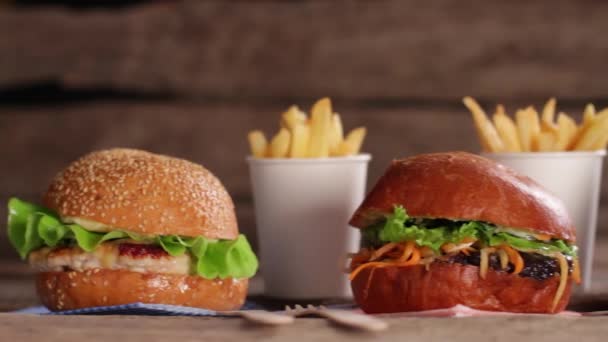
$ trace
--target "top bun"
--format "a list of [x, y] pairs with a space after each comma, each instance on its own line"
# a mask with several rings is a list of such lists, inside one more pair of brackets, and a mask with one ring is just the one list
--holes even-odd
[[97, 222], [110, 227], [136, 233], [150, 235], [162, 235], [201, 236], [212, 239], [234, 239], [238, 237], [238, 229], [233, 202], [223, 185], [211, 172], [199, 165], [183, 160], [132, 149], [110, 149], [91, 153], [74, 162], [56, 176], [43, 199], [45, 206], [58, 212], [61, 217], [84, 219]]
[[387, 215], [392, 213], [394, 205], [402, 205], [410, 216], [428, 218], [444, 218], [456, 220], [471, 220], [482, 221], [501, 226], [523, 229], [570, 241], [575, 241], [575, 230], [564, 205], [560, 200], [531, 179], [493, 161], [466, 152], [450, 152], [446, 153], [425, 154], [394, 161], [353, 215], [350, 224], [356, 227], [365, 228], [381, 220]]

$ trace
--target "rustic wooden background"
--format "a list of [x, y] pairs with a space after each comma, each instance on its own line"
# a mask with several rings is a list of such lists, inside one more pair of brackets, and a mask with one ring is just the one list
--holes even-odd
[[[330, 96], [348, 128], [364, 125], [370, 130], [364, 149], [374, 155], [369, 174], [372, 185], [392, 158], [433, 151], [454, 150], [479, 151], [469, 115], [459, 101], [463, 95], [473, 95], [490, 107], [499, 101], [511, 108], [528, 104], [541, 105], [549, 96], [558, 96], [560, 109], [578, 114], [589, 100], [600, 106], [608, 104], [608, 40], [607, 1], [486, 1], [473, 4], [460, 1], [179, 1], [154, 3], [115, 9], [76, 10], [59, 7], [0, 7], [0, 203], [14, 196], [36, 201], [52, 176], [71, 161], [90, 150], [116, 146], [134, 147], [191, 159], [205, 165], [222, 179], [235, 200], [242, 231], [255, 237], [249, 178], [244, 158], [248, 152], [245, 135], [251, 128], [262, 128], [269, 134], [275, 132], [279, 113], [292, 103], [308, 108], [317, 97]], [[600, 235], [608, 237], [608, 175], [605, 167], [599, 226]], [[0, 233], [0, 257], [16, 258], [4, 235]], [[3, 204], [0, 216], [7, 215]]]

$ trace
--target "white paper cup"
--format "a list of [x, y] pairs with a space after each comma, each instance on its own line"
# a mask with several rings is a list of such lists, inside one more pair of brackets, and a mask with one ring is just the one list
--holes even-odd
[[591, 289], [594, 244], [598, 210], [603, 157], [607, 154], [605, 150], [587, 152], [550, 152], [542, 153], [538, 152], [522, 153], [487, 153], [483, 155], [530, 177], [555, 194], [564, 202], [576, 229], [582, 275], [582, 289], [584, 293]]
[[360, 233], [348, 225], [349, 218], [364, 198], [368, 163], [371, 158], [367, 153], [356, 156], [312, 159], [266, 159], [248, 158], [254, 201], [262, 272], [266, 296], [285, 299], [352, 298], [349, 282], [344, 272], [347, 253], [359, 250]]

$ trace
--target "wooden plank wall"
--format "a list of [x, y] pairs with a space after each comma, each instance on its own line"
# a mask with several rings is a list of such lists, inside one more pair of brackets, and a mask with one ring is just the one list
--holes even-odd
[[[293, 102], [307, 108], [316, 97], [332, 96], [336, 110], [343, 114], [347, 128], [366, 124], [370, 132], [364, 149], [373, 154], [369, 180], [371, 185], [392, 158], [419, 153], [447, 150], [479, 151], [469, 117], [459, 99], [465, 94], [481, 98], [486, 105], [502, 101], [510, 108], [527, 104], [541, 105], [549, 96], [559, 96], [562, 109], [578, 113], [588, 100], [601, 106], [608, 103], [607, 71], [608, 43], [606, 39], [608, 3], [600, 1], [492, 1], [472, 5], [457, 1], [290, 1], [212, 2], [188, 1], [147, 5], [118, 10], [72, 11], [60, 8], [0, 9], [0, 88], [4, 89], [53, 80], [68, 90], [107, 89], [137, 96], [100, 98], [87, 101], [45, 103], [10, 101], [0, 104], [0, 203], [15, 195], [35, 201], [53, 175], [73, 159], [93, 149], [117, 146], [141, 148], [191, 159], [207, 166], [223, 180], [236, 202], [241, 228], [247, 233], [255, 233], [248, 175], [244, 157], [247, 153], [245, 134], [251, 128], [261, 128], [273, 134], [279, 113]], [[605, 235], [608, 224], [608, 181], [603, 182], [600, 230]], [[5, 234], [0, 234], [0, 255], [14, 255], [6, 246]], [[7, 214], [3, 205], [0, 216]]]
[[452, 100], [466, 94], [492, 98], [545, 98], [548, 94], [570, 99], [603, 98], [608, 88], [604, 80], [608, 43], [606, 39], [608, 3], [599, 0], [567, 1], [486, 1], [482, 4], [447, 0], [425, 1], [198, 1], [194, 0], [132, 8], [121, 12], [111, 11], [80, 12], [43, 9], [0, 13], [0, 50], [13, 52], [0, 55], [0, 84], [24, 83], [44, 77], [60, 79], [70, 86], [107, 86], [158, 92], [170, 92], [192, 96], [233, 98], [247, 96], [270, 98], [332, 95], [352, 99], [431, 99]]

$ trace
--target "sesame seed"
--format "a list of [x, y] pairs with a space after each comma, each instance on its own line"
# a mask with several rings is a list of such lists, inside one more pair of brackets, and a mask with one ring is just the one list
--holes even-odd
[[[88, 219], [119, 228], [141, 233], [158, 233], [171, 228], [172, 233], [180, 234], [180, 229], [189, 232], [196, 228], [210, 225], [216, 237], [221, 237], [223, 231], [234, 228], [221, 226], [227, 218], [234, 215], [232, 201], [219, 180], [202, 166], [184, 160], [131, 149], [110, 149], [91, 153], [74, 162], [55, 177], [45, 198], [45, 205], [58, 211], [61, 215]], [[180, 214], [176, 215], [178, 209]]]

